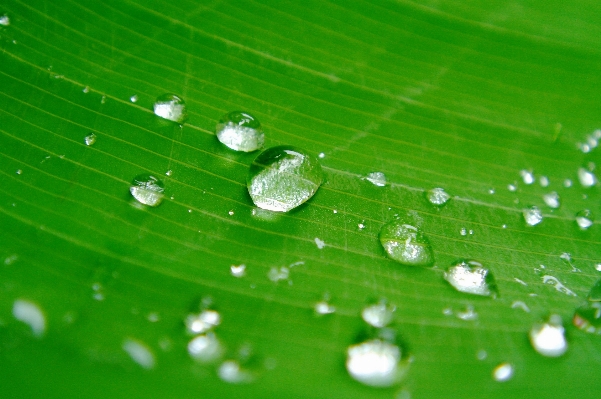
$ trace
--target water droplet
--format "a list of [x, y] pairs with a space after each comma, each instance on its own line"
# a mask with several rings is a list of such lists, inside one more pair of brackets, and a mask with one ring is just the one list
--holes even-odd
[[373, 304], [364, 307], [361, 313], [362, 318], [365, 322], [374, 327], [379, 328], [385, 327], [389, 325], [392, 321], [393, 317], [393, 313], [396, 309], [395, 307], [388, 304], [384, 301], [380, 301], [380, 302]]
[[445, 205], [448, 201], [450, 199], [450, 195], [442, 188], [434, 188], [426, 192], [426, 197], [429, 202], [434, 205], [441, 207]]
[[318, 154], [318, 157], [321, 159], [325, 158], [326, 154], [325, 156], [325, 153], [322, 152]]
[[597, 271], [601, 271], [601, 263], [596, 265], [595, 264], [595, 268]]
[[326, 245], [324, 241], [316, 237], [314, 240], [315, 243], [318, 249], [323, 249]]
[[534, 176], [532, 172], [527, 170], [522, 170], [520, 171], [520, 175], [522, 178], [523, 182], [527, 185], [533, 184], [535, 180]]
[[399, 220], [394, 220], [382, 226], [379, 236], [381, 244], [389, 257], [405, 265], [424, 266], [428, 266], [434, 263], [434, 258], [432, 249], [428, 239], [417, 227]]
[[488, 193], [492, 195], [495, 194], [495, 189], [492, 189], [492, 188], [488, 190]]
[[269, 272], [268, 273], [268, 277], [271, 281], [276, 282], [280, 280], [287, 280], [289, 277], [289, 269], [284, 266], [279, 268], [275, 267], [271, 267]]
[[476, 356], [478, 360], [482, 360], [486, 359], [488, 355], [486, 351], [482, 349], [477, 352]]
[[522, 301], [513, 301], [511, 307], [512, 309], [519, 308], [523, 310], [524, 312], [529, 313], [530, 311], [529, 307]]
[[223, 353], [223, 348], [216, 336], [212, 333], [199, 335], [190, 340], [187, 346], [188, 354], [195, 360], [202, 363], [208, 363], [219, 359]]
[[153, 353], [148, 346], [141, 342], [137, 340], [128, 338], [123, 341], [122, 348], [131, 358], [135, 362], [143, 368], [148, 369], [153, 369], [156, 363], [155, 357]]
[[251, 114], [239, 111], [234, 111], [225, 115], [221, 118], [216, 126], [216, 135], [219, 141], [231, 149], [238, 151], [249, 152], [255, 151], [263, 147], [264, 141], [264, 134], [260, 122]]
[[596, 184], [597, 180], [596, 176], [590, 171], [582, 167], [581, 166], [578, 170], [578, 178], [581, 185], [586, 188], [590, 187]]
[[580, 229], [585, 230], [589, 228], [589, 227], [593, 225], [593, 219], [590, 210], [586, 209], [585, 210], [579, 211], [576, 215], [576, 219], [575, 219]]
[[547, 357], [558, 357], [564, 354], [568, 350], [568, 345], [565, 336], [565, 332], [560, 315], [552, 314], [546, 322], [535, 324], [531, 329], [529, 335], [531, 344], [536, 351], [540, 354]]
[[233, 216], [235, 214], [234, 210], [229, 210], [228, 213], [229, 216]]
[[324, 300], [317, 302], [314, 306], [314, 310], [317, 315], [325, 315], [334, 313], [336, 310], [336, 308], [330, 304], [325, 300]]
[[456, 316], [460, 319], [468, 321], [472, 321], [477, 319], [478, 315], [475, 311], [472, 305], [467, 305], [465, 310], [457, 312], [456, 311]]
[[172, 176], [173, 172], [172, 170], [167, 170], [165, 173], [166, 176]]
[[218, 375], [220, 379], [226, 382], [235, 384], [246, 383], [252, 382], [254, 378], [252, 373], [246, 369], [242, 368], [238, 362], [234, 360], [228, 360], [223, 362], [218, 369]]
[[552, 285], [554, 286], [556, 290], [569, 296], [577, 296], [576, 294], [565, 286], [556, 278], [552, 276], [548, 275], [543, 275], [542, 278], [543, 283], [546, 284]]
[[386, 185], [386, 177], [384, 173], [380, 172], [371, 172], [366, 176], [366, 180], [377, 186], [382, 187]]
[[105, 104], [106, 102], [106, 97], [104, 94], [101, 98], [101, 104]]
[[130, 187], [130, 192], [132, 196], [142, 204], [154, 207], [158, 206], [162, 202], [164, 195], [164, 185], [160, 180], [153, 176], [148, 174], [142, 174], [135, 177]]
[[333, 211], [334, 214], [337, 214], [338, 212], [335, 208]]
[[92, 286], [93, 292], [94, 290], [93, 298], [96, 300], [100, 301], [104, 300], [105, 296], [104, 298], [103, 286], [99, 283], [94, 283]]
[[588, 296], [588, 300], [592, 302], [601, 302], [601, 280], [598, 280], [594, 286], [591, 289]]
[[96, 142], [97, 138], [97, 136], [93, 133], [91, 133], [84, 138], [84, 141], [87, 146], [91, 146]]
[[542, 222], [543, 218], [542, 212], [538, 207], [534, 206], [531, 206], [523, 210], [523, 215], [524, 219], [529, 226], [534, 226]]
[[187, 119], [187, 109], [184, 100], [177, 95], [168, 93], [162, 95], [157, 98], [154, 104], [154, 113], [159, 117], [181, 124]]
[[467, 234], [467, 229], [465, 228], [461, 228], [460, 233], [462, 236], [466, 236]]
[[517, 186], [513, 184], [509, 184], [507, 187], [507, 188], [510, 192], [514, 192], [517, 191]]
[[11, 265], [17, 261], [18, 260], [18, 256], [17, 254], [13, 254], [5, 258], [4, 263], [6, 265]]
[[156, 312], [152, 312], [148, 313], [147, 317], [146, 317], [149, 322], [155, 323], [159, 321], [160, 321], [160, 315]]
[[323, 172], [317, 160], [302, 150], [288, 146], [280, 146], [270, 148], [264, 151], [256, 158], [251, 166], [247, 180], [248, 191], [255, 205], [261, 208], [274, 211], [285, 212], [297, 207], [311, 198], [317, 191], [323, 180]]
[[358, 225], [358, 229], [361, 230], [362, 230], [366, 227], [364, 223], [359, 223]]
[[40, 338], [46, 333], [46, 318], [41, 308], [34, 302], [24, 299], [18, 299], [14, 301], [12, 311], [13, 317], [17, 320], [27, 324], [31, 329], [33, 336]]
[[544, 202], [550, 207], [555, 209], [560, 207], [560, 198], [557, 192], [554, 191], [544, 195], [543, 198]]
[[569, 179], [565, 179], [563, 183], [564, 187], [568, 188], [572, 186], [572, 181]]
[[18, 175], [21, 175], [22, 174], [22, 170], [21, 169], [18, 169], [14, 172]]
[[586, 332], [594, 334], [601, 334], [601, 302], [589, 302], [589, 303], [580, 307], [576, 310], [572, 321], [575, 326], [580, 329]]
[[83, 93], [85, 94], [89, 93], [90, 89], [88, 86], [85, 86], [82, 90]]
[[494, 369], [492, 374], [495, 381], [504, 382], [510, 380], [513, 376], [514, 370], [512, 365], [508, 363], [501, 363]]
[[410, 364], [408, 357], [400, 347], [394, 344], [381, 339], [371, 339], [348, 347], [347, 352], [346, 368], [350, 376], [357, 381], [368, 386], [379, 387], [388, 387], [399, 383], [407, 373]]
[[238, 278], [244, 277], [246, 273], [246, 265], [242, 264], [237, 266], [235, 265], [231, 265], [230, 268], [231, 275]]
[[3, 16], [0, 16], [0, 25], [5, 26], [9, 26], [10, 24], [10, 20], [9, 16], [5, 15], [1, 15]]
[[495, 280], [491, 272], [480, 263], [472, 260], [460, 261], [446, 270], [443, 277], [456, 289], [461, 292], [478, 295], [496, 297], [497, 293], [497, 288]]
[[133, 103], [136, 103], [138, 101], [138, 97], [137, 95], [133, 95], [130, 97], [130, 101]]
[[548, 177], [544, 176], [541, 176], [539, 179], [539, 183], [541, 187], [548, 187], [550, 182], [549, 181]]
[[193, 313], [188, 315], [185, 320], [185, 324], [187, 333], [191, 335], [201, 334], [209, 331], [220, 325], [221, 321], [221, 316], [216, 310], [206, 309], [197, 314]]

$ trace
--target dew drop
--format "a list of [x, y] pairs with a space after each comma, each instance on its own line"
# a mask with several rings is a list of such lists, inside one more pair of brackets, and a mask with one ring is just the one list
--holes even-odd
[[364, 223], [359, 223], [358, 225], [358, 229], [361, 230], [362, 230], [366, 227]]
[[322, 240], [316, 237], [314, 240], [315, 243], [318, 249], [323, 249], [326, 245], [326, 243]]
[[495, 194], [495, 189], [492, 189], [492, 188], [488, 190], [488, 193], [492, 195]]
[[542, 212], [538, 207], [534, 206], [531, 206], [523, 210], [523, 215], [524, 219], [529, 226], [534, 226], [542, 222], [543, 218]]
[[595, 268], [597, 271], [601, 271], [601, 263], [596, 265], [595, 264]]
[[466, 228], [461, 228], [460, 233], [462, 236], [466, 236], [467, 234], [468, 233]]
[[41, 308], [34, 302], [24, 299], [18, 299], [14, 301], [12, 311], [13, 317], [17, 320], [27, 324], [31, 329], [33, 336], [40, 338], [46, 333], [46, 318]]
[[380, 242], [389, 257], [405, 265], [422, 266], [431, 266], [434, 262], [434, 258], [432, 249], [428, 239], [417, 227], [399, 220], [394, 220], [382, 226], [379, 236]]
[[270, 268], [270, 270], [268, 273], [268, 277], [271, 281], [276, 282], [280, 280], [287, 280], [289, 277], [289, 269], [284, 266], [279, 268], [275, 267]]
[[155, 102], [153, 108], [156, 115], [162, 118], [181, 124], [187, 119], [187, 109], [184, 100], [174, 94], [167, 93], [158, 97]]
[[373, 304], [364, 307], [361, 313], [362, 318], [365, 322], [374, 327], [379, 328], [385, 327], [389, 325], [392, 321], [393, 317], [393, 312], [395, 311], [395, 307], [389, 305], [384, 301], [380, 301], [380, 302]]
[[548, 187], [550, 182], [549, 181], [548, 177], [544, 176], [541, 176], [539, 179], [539, 183], [541, 187]]
[[589, 303], [578, 308], [576, 310], [572, 321], [574, 326], [588, 333], [597, 334], [601, 335], [601, 302], [589, 302]]
[[96, 143], [97, 138], [96, 134], [92, 133], [91, 133], [84, 138], [84, 141], [87, 146], [91, 146]]
[[520, 176], [521, 176], [523, 181], [526, 185], [530, 185], [534, 183], [535, 179], [533, 174], [531, 171], [525, 170], [521, 170], [520, 172]]
[[9, 26], [10, 24], [10, 20], [9, 16], [5, 15], [1, 15], [3, 16], [0, 16], [0, 25], [5, 26]]
[[22, 170], [21, 169], [18, 169], [14, 172], [18, 175], [21, 175], [22, 174]]
[[581, 166], [578, 170], [578, 178], [581, 185], [586, 188], [591, 187], [596, 184], [597, 180], [596, 176], [590, 171], [582, 167]]
[[231, 265], [230, 267], [230, 271], [231, 275], [237, 278], [240, 278], [245, 276], [246, 272], [246, 265], [242, 264], [240, 265]]
[[557, 192], [553, 191], [543, 196], [543, 199], [546, 205], [554, 209], [559, 208], [560, 204], [560, 198]]
[[172, 176], [173, 172], [172, 170], [167, 170], [165, 173], [166, 176]]
[[572, 186], [572, 181], [569, 179], [565, 179], [563, 183], [564, 187], [568, 188]]
[[265, 137], [260, 123], [255, 117], [248, 113], [239, 111], [233, 111], [223, 116], [216, 125], [216, 135], [219, 141], [231, 149], [238, 151], [247, 152], [255, 151], [263, 147]]
[[488, 355], [486, 351], [482, 349], [477, 352], [476, 356], [478, 360], [484, 360], [486, 359]]
[[82, 90], [83, 93], [85, 94], [89, 93], [90, 89], [88, 86], [85, 86]]
[[434, 205], [441, 207], [445, 205], [450, 199], [450, 195], [442, 188], [434, 188], [426, 192], [426, 197], [429, 202]]
[[380, 172], [372, 172], [367, 175], [365, 179], [377, 186], [382, 187], [386, 185], [386, 177], [384, 173]]
[[194, 313], [187, 316], [184, 322], [185, 324], [187, 333], [191, 335], [202, 334], [212, 330], [216, 327], [221, 324], [221, 316], [216, 310], [206, 309], [197, 314]]
[[162, 202], [164, 195], [164, 187], [163, 182], [151, 175], [147, 174], [142, 174], [135, 177], [130, 187], [130, 192], [133, 197], [142, 204], [154, 207], [158, 206]]
[[325, 315], [335, 313], [336, 309], [336, 308], [327, 302], [326, 300], [324, 300], [317, 302], [314, 306], [314, 310], [317, 315]]
[[447, 269], [444, 274], [444, 278], [458, 291], [475, 295], [496, 297], [497, 293], [497, 288], [495, 280], [491, 272], [480, 263], [472, 260], [462, 260]]
[[350, 376], [357, 381], [365, 385], [376, 387], [388, 387], [399, 383], [407, 373], [409, 366], [409, 362], [405, 353], [399, 346], [381, 339], [371, 339], [348, 347], [347, 352], [346, 368]]
[[321, 159], [325, 158], [326, 154], [325, 156], [325, 153], [322, 152], [318, 154], [318, 157]]
[[214, 334], [209, 332], [209, 333], [196, 336], [190, 340], [187, 346], [188, 353], [191, 358], [201, 363], [208, 363], [219, 359], [223, 353], [223, 347], [220, 342]]
[[133, 103], [136, 103], [138, 101], [138, 97], [137, 95], [133, 95], [130, 97], [130, 101]]
[[128, 338], [129, 339], [125, 339], [122, 345], [122, 349], [130, 356], [132, 360], [145, 369], [153, 369], [156, 363], [155, 357], [153, 353], [149, 347], [145, 344], [137, 340]]
[[558, 314], [553, 314], [543, 323], [535, 324], [531, 329], [529, 335], [531, 344], [536, 351], [540, 354], [547, 357], [558, 357], [564, 354], [568, 348], [568, 344], [565, 337], [565, 332], [561, 318]]
[[249, 371], [245, 369], [240, 366], [239, 362], [232, 360], [227, 360], [222, 363], [219, 367], [217, 373], [220, 379], [228, 383], [237, 384], [248, 383], [253, 381], [253, 374]]
[[585, 210], [579, 211], [576, 215], [576, 219], [575, 219], [580, 229], [585, 230], [592, 226], [593, 224], [593, 219], [590, 210], [586, 209]]
[[513, 184], [509, 184], [507, 187], [507, 188], [510, 192], [514, 192], [517, 191], [517, 186]]
[[504, 382], [510, 380], [513, 376], [514, 370], [512, 365], [508, 363], [501, 363], [494, 369], [492, 374], [495, 381]]
[[299, 206], [311, 198], [317, 191], [323, 180], [323, 172], [317, 160], [302, 150], [289, 146], [279, 146], [270, 148], [262, 152], [252, 163], [247, 180], [248, 191], [255, 205], [264, 209], [280, 212], [286, 212]]
[[233, 216], [235, 214], [234, 210], [229, 210], [228, 213], [229, 216]]

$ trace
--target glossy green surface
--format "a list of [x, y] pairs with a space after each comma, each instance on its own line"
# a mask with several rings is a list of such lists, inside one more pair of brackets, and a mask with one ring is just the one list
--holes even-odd
[[[579, 229], [574, 215], [585, 208], [601, 216], [599, 185], [584, 189], [578, 182], [577, 168], [600, 163], [601, 148], [583, 154], [576, 146], [601, 126], [601, 4], [597, 1], [558, 2], [412, 1], [343, 0], [208, 2], [185, 0], [178, 2], [119, 0], [87, 1], [7, 0], [0, 5], [11, 25], [0, 27], [0, 261], [0, 337], [0, 389], [3, 397], [172, 398], [220, 397], [225, 398], [389, 398], [410, 393], [412, 398], [598, 397], [594, 387], [601, 369], [601, 338], [566, 324], [570, 350], [559, 359], [545, 359], [532, 349], [527, 338], [532, 324], [551, 312], [569, 321], [599, 277], [601, 229], [597, 220], [588, 230]], [[287, 214], [254, 213], [245, 180], [255, 154], [234, 153], [216, 140], [213, 130], [220, 116], [240, 108], [257, 116], [266, 132], [265, 148], [291, 144], [319, 157], [326, 179], [312, 200]], [[346, 349], [365, 326], [359, 314], [367, 301], [382, 297], [397, 306], [393, 323], [415, 358], [403, 387], [380, 389], [363, 386], [349, 377], [344, 366]], [[215, 366], [201, 366], [188, 357], [184, 319], [208, 294], [223, 318], [215, 332], [231, 358], [247, 343], [263, 365], [255, 382], [244, 385], [227, 384], [217, 377]], [[417, 217], [434, 250], [435, 268], [405, 267], [386, 257], [377, 233], [395, 215]], [[497, 299], [477, 298], [454, 291], [443, 279], [441, 272], [459, 258], [477, 259], [494, 273], [500, 294]], [[158, 208], [136, 208], [128, 189], [133, 177], [144, 173], [163, 177], [166, 198]], [[16, 298], [35, 302], [46, 312], [46, 335], [39, 339], [11, 314]], [[186, 102], [189, 119], [182, 127], [153, 115], [153, 100], [165, 93], [178, 93]], [[151, 370], [142, 369], [122, 348], [124, 342], [141, 342], [153, 352], [157, 362]], [[437, 208], [424, 199], [424, 190], [442, 186], [453, 197], [444, 208]], [[521, 211], [531, 204], [543, 209], [544, 219], [538, 226], [526, 226]], [[514, 378], [502, 383], [492, 380], [491, 371], [502, 362], [514, 364]], [[327, 292], [336, 313], [316, 318], [313, 307]], [[289, 267], [289, 282], [267, 279], [270, 268]], [[378, 187], [362, 178], [374, 171], [386, 173], [387, 186]], [[562, 201], [558, 210], [545, 205], [542, 195], [556, 190]], [[520, 169], [533, 170], [538, 182], [527, 186], [520, 178]], [[472, 305], [478, 319], [465, 321], [453, 315]], [[230, 265], [246, 264], [245, 277], [231, 276]], [[576, 296], [542, 281], [552, 275]], [[572, 255], [572, 265], [559, 258], [564, 251]], [[540, 176], [548, 176], [550, 186], [540, 187]], [[84, 142], [92, 132], [97, 136], [93, 146]]]

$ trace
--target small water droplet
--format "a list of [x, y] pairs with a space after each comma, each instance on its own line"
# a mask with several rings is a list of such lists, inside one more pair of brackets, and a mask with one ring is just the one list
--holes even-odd
[[466, 228], [461, 228], [460, 233], [462, 236], [466, 236], [467, 234], [468, 233]]
[[88, 86], [85, 86], [82, 90], [83, 93], [85, 94], [89, 93], [90, 89]]
[[158, 206], [162, 202], [164, 195], [164, 187], [163, 182], [151, 175], [147, 174], [142, 174], [135, 177], [130, 187], [130, 192], [133, 197], [142, 204], [154, 207]]
[[9, 26], [10, 24], [10, 19], [8, 15], [4, 14], [5, 15], [0, 16], [0, 25], [5, 26]]
[[229, 210], [228, 213], [229, 216], [233, 216], [235, 214], [234, 210]]
[[38, 338], [42, 337], [46, 331], [46, 318], [42, 309], [34, 302], [24, 299], [18, 299], [14, 301], [12, 311], [13, 317], [17, 320], [27, 324], [31, 329], [33, 335]]
[[380, 172], [372, 172], [367, 175], [365, 179], [377, 186], [382, 187], [386, 185], [386, 177], [384, 173]]
[[130, 97], [130, 101], [133, 103], [136, 103], [138, 101], [138, 97], [137, 95], [133, 95]]
[[147, 320], [150, 322], [155, 323], [159, 321], [160, 321], [160, 315], [156, 312], [149, 312], [147, 316]]
[[230, 268], [231, 275], [237, 278], [240, 278], [245, 276], [246, 272], [246, 267], [245, 263], [240, 265], [231, 265]]
[[523, 182], [527, 185], [533, 184], [535, 180], [534, 175], [531, 171], [526, 170], [522, 170], [520, 171], [520, 175], [522, 178]]
[[531, 329], [529, 335], [531, 344], [536, 351], [540, 354], [547, 357], [558, 357], [564, 354], [568, 348], [568, 344], [565, 337], [565, 331], [562, 322], [561, 317], [556, 314], [551, 315], [547, 321], [535, 324]]
[[565, 179], [563, 183], [564, 187], [568, 188], [572, 186], [572, 181], [569, 179]]
[[371, 339], [348, 347], [347, 352], [346, 368], [350, 376], [357, 381], [368, 386], [379, 387], [388, 387], [399, 383], [407, 373], [410, 363], [407, 356], [401, 348], [393, 343], [380, 339]]
[[364, 223], [359, 223], [358, 225], [358, 229], [361, 230], [362, 230], [366, 227]]
[[335, 208], [333, 211], [334, 214], [337, 214], [338, 212]]
[[543, 218], [543, 216], [542, 211], [537, 207], [535, 206], [531, 206], [523, 210], [523, 215], [524, 219], [529, 226], [534, 226], [542, 222]]
[[572, 321], [574, 326], [588, 333], [597, 334], [601, 335], [601, 302], [589, 302], [589, 303], [578, 308], [576, 310]]
[[87, 146], [91, 146], [96, 142], [97, 138], [96, 134], [92, 133], [91, 133], [84, 138], [84, 142]]
[[497, 288], [495, 280], [491, 272], [480, 263], [472, 260], [462, 260], [447, 269], [444, 274], [444, 278], [458, 291], [475, 295], [496, 297], [497, 293]]
[[155, 357], [153, 353], [149, 347], [145, 344], [135, 339], [128, 338], [124, 340], [122, 345], [122, 349], [130, 356], [132, 360], [145, 369], [151, 369], [155, 367], [156, 361]]
[[260, 123], [255, 117], [248, 113], [239, 111], [234, 111], [225, 115], [221, 118], [216, 126], [216, 135], [219, 141], [231, 149], [238, 151], [249, 152], [255, 151], [263, 147], [265, 137]]
[[212, 330], [216, 327], [221, 324], [221, 315], [217, 311], [209, 309], [205, 309], [199, 313], [195, 313], [189, 314], [186, 318], [184, 322], [186, 327], [186, 330], [189, 335], [193, 335], [202, 334]]
[[517, 186], [514, 184], [509, 184], [507, 187], [507, 188], [510, 192], [514, 192], [517, 191]]
[[314, 306], [314, 310], [317, 315], [325, 315], [335, 313], [336, 309], [336, 308], [327, 302], [326, 300], [324, 300], [317, 302]]
[[486, 359], [488, 355], [486, 351], [482, 349], [477, 352], [476, 356], [478, 360], [484, 360]]
[[595, 267], [595, 268], [597, 271], [601, 271], [601, 262], [600, 264], [596, 264]]
[[288, 146], [279, 146], [270, 148], [262, 152], [252, 163], [247, 180], [248, 191], [255, 205], [264, 209], [280, 212], [286, 212], [297, 207], [310, 199], [317, 191], [323, 180], [323, 172], [317, 160], [302, 150]]
[[410, 224], [398, 220], [394, 220], [382, 226], [379, 235], [380, 242], [389, 257], [405, 265], [424, 266], [431, 266], [434, 262], [434, 255], [429, 241], [419, 228]]
[[596, 184], [597, 180], [596, 176], [590, 171], [582, 167], [581, 166], [578, 170], [578, 178], [581, 185], [586, 188], [591, 187]]
[[14, 172], [18, 175], [21, 175], [22, 174], [22, 170], [21, 169], [18, 169]]
[[289, 277], [289, 269], [284, 266], [279, 268], [275, 267], [271, 267], [269, 272], [268, 273], [268, 277], [271, 281], [276, 282], [280, 280], [287, 280]]
[[544, 176], [541, 176], [539, 179], [539, 183], [541, 187], [548, 187], [550, 183], [548, 177]]
[[373, 304], [364, 307], [361, 313], [362, 318], [365, 322], [374, 327], [379, 328], [385, 327], [389, 325], [392, 321], [393, 317], [393, 313], [396, 309], [395, 307], [388, 304], [384, 301], [380, 301], [380, 302]]
[[187, 119], [187, 109], [184, 100], [174, 94], [167, 93], [158, 97], [155, 102], [153, 108], [156, 115], [162, 118], [181, 124]]
[[166, 176], [172, 176], [173, 172], [172, 170], [167, 170], [165, 173]]
[[316, 237], [314, 240], [315, 243], [318, 249], [323, 249], [326, 245], [324, 241]]
[[434, 188], [426, 192], [426, 197], [429, 202], [434, 205], [441, 207], [445, 205], [450, 199], [450, 195], [442, 188]]
[[504, 382], [509, 380], [513, 377], [514, 371], [514, 369], [512, 365], [508, 363], [501, 363], [494, 369], [492, 374], [495, 381]]
[[575, 219], [580, 229], [585, 230], [592, 226], [593, 224], [593, 219], [590, 210], [586, 209], [581, 211], [580, 211], [576, 214], [576, 218]]
[[219, 367], [217, 372], [220, 379], [226, 382], [234, 384], [248, 383], [253, 381], [254, 378], [252, 373], [246, 369], [242, 368], [238, 362], [234, 360], [227, 360], [222, 363]]
[[190, 340], [187, 346], [188, 353], [191, 358], [201, 363], [208, 363], [219, 359], [223, 353], [223, 347], [215, 335], [209, 332], [209, 333], [196, 336]]
[[543, 196], [543, 199], [547, 206], [548, 206], [555, 209], [560, 207], [560, 198], [557, 192], [553, 191]]
[[492, 188], [488, 190], [488, 193], [492, 195], [495, 194], [495, 189], [492, 189]]
[[318, 154], [318, 157], [321, 159], [325, 158], [326, 154], [325, 156], [325, 153], [322, 152]]
[[103, 104], [107, 103], [106, 102], [106, 97], [104, 94], [101, 98], [101, 99], [100, 103]]

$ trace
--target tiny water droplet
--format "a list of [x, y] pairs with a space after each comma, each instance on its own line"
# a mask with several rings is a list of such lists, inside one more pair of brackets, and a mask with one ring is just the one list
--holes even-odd
[[0, 16], [0, 25], [5, 26], [9, 26], [10, 24], [10, 20], [9, 16], [5, 14], [5, 15]]
[[230, 268], [231, 275], [237, 278], [240, 278], [245, 276], [246, 272], [246, 267], [245, 263], [240, 265], [231, 265]]
[[106, 102], [106, 97], [104, 94], [101, 98], [101, 104], [105, 104]]
[[128, 338], [124, 340], [122, 345], [122, 349], [130, 356], [132, 360], [145, 369], [151, 369], [155, 367], [156, 361], [155, 357], [153, 353], [149, 347], [145, 344], [135, 339]]
[[572, 181], [569, 179], [565, 179], [563, 183], [564, 187], [568, 188], [572, 186]]
[[165, 173], [166, 176], [172, 176], [173, 172], [172, 170], [167, 170]]
[[365, 385], [376, 387], [388, 387], [399, 383], [407, 373], [410, 363], [407, 356], [401, 348], [393, 343], [380, 339], [371, 339], [348, 347], [347, 352], [346, 368], [350, 376], [357, 381]]
[[162, 118], [181, 124], [187, 119], [187, 109], [184, 100], [174, 94], [167, 93], [158, 97], [155, 102], [153, 108], [156, 115]]
[[323, 180], [323, 173], [318, 161], [303, 150], [288, 146], [279, 146], [267, 149], [257, 156], [251, 165], [247, 180], [248, 191], [255, 205], [264, 209], [280, 212], [286, 212], [297, 207], [310, 199], [317, 191]]
[[380, 172], [372, 172], [367, 175], [365, 179], [377, 186], [382, 187], [386, 185], [386, 177], [384, 173]]
[[534, 206], [531, 206], [523, 210], [523, 215], [524, 219], [529, 226], [534, 226], [542, 222], [543, 218], [542, 212], [538, 207]]
[[462, 236], [466, 236], [467, 234], [467, 229], [465, 228], [461, 228], [460, 233]]
[[188, 353], [191, 358], [201, 363], [208, 363], [219, 359], [223, 353], [223, 347], [215, 335], [209, 332], [209, 333], [196, 336], [190, 340], [187, 346]]
[[396, 309], [396, 308], [386, 303], [386, 301], [380, 301], [380, 302], [373, 304], [364, 307], [361, 313], [362, 318], [365, 322], [374, 327], [379, 328], [385, 327], [389, 325], [392, 321], [393, 317], [393, 313]]
[[576, 310], [572, 321], [574, 326], [588, 333], [596, 334], [601, 335], [601, 302], [589, 302], [589, 303], [578, 308]]
[[336, 309], [336, 308], [327, 302], [326, 300], [324, 300], [317, 302], [314, 306], [314, 310], [317, 315], [325, 315], [335, 313]]
[[478, 315], [475, 311], [472, 305], [467, 305], [465, 310], [456, 312], [456, 316], [460, 319], [468, 321], [472, 321], [477, 320], [478, 316]]
[[523, 182], [527, 185], [533, 184], [535, 180], [534, 176], [532, 172], [527, 170], [522, 170], [520, 171], [520, 175], [522, 178]]
[[514, 184], [509, 184], [507, 187], [507, 188], [510, 192], [514, 192], [517, 191], [517, 186]]
[[552, 314], [546, 322], [534, 324], [529, 333], [530, 341], [534, 349], [540, 354], [547, 357], [558, 357], [564, 354], [568, 348], [568, 344], [565, 337], [565, 332], [561, 318], [558, 314]]
[[581, 185], [586, 188], [591, 187], [596, 184], [597, 180], [596, 176], [590, 171], [582, 167], [581, 166], [578, 170], [578, 178]]
[[234, 111], [225, 115], [221, 118], [216, 126], [216, 135], [219, 141], [231, 149], [238, 151], [247, 152], [255, 151], [263, 147], [265, 137], [260, 123], [255, 117], [248, 113], [239, 111]]
[[550, 182], [549, 181], [548, 177], [544, 176], [541, 176], [539, 179], [539, 183], [541, 187], [548, 187]]
[[82, 90], [83, 93], [85, 94], [89, 93], [90, 89], [88, 86], [85, 86]]
[[151, 175], [147, 174], [142, 174], [135, 177], [130, 187], [130, 192], [133, 197], [142, 204], [154, 207], [158, 206], [162, 202], [164, 195], [164, 187], [163, 182]]
[[482, 264], [473, 260], [462, 260], [447, 269], [444, 274], [444, 278], [458, 291], [475, 295], [497, 297], [497, 288], [495, 280], [492, 274], [488, 269], [484, 268]]
[[492, 195], [495, 194], [495, 189], [492, 189], [492, 188], [488, 190], [488, 193]]
[[325, 153], [322, 152], [318, 154], [318, 157], [321, 159], [325, 158], [326, 154], [325, 156]]
[[586, 209], [585, 210], [579, 211], [576, 215], [576, 219], [575, 219], [580, 229], [585, 230], [592, 226], [593, 224], [593, 219], [590, 210]]
[[560, 207], [560, 198], [557, 192], [553, 191], [543, 196], [543, 199], [547, 206], [548, 206], [555, 209]]
[[195, 335], [204, 333], [212, 330], [216, 327], [221, 324], [221, 315], [217, 311], [209, 309], [205, 309], [199, 313], [193, 313], [188, 315], [184, 321], [186, 328], [187, 333], [190, 335]]
[[597, 271], [601, 271], [601, 262], [600, 264], [596, 264], [595, 267], [595, 268]]
[[337, 214], [338, 212], [335, 208], [333, 211], [334, 214]]
[[359, 223], [358, 225], [358, 229], [361, 230], [362, 230], [366, 227], [364, 223]]
[[137, 95], [133, 95], [130, 97], [130, 101], [133, 103], [136, 103], [138, 101], [138, 97]]
[[494, 379], [495, 380], [499, 382], [504, 382], [509, 380], [513, 377], [514, 371], [514, 369], [512, 365], [508, 363], [501, 363], [494, 369], [492, 374]]
[[46, 333], [46, 318], [44, 313], [40, 306], [33, 302], [25, 299], [18, 299], [14, 301], [12, 311], [13, 317], [17, 320], [26, 324], [31, 328], [32, 333], [35, 337], [40, 338]]
[[442, 188], [434, 188], [426, 192], [426, 197], [429, 202], [434, 205], [441, 207], [445, 205], [450, 199], [450, 195]]
[[91, 133], [84, 138], [84, 142], [87, 146], [91, 146], [96, 143], [97, 138], [96, 134], [92, 133]]
[[389, 257], [405, 265], [422, 266], [431, 266], [434, 262], [434, 255], [429, 241], [419, 228], [410, 224], [398, 220], [394, 220], [382, 226], [379, 235], [380, 242]]

